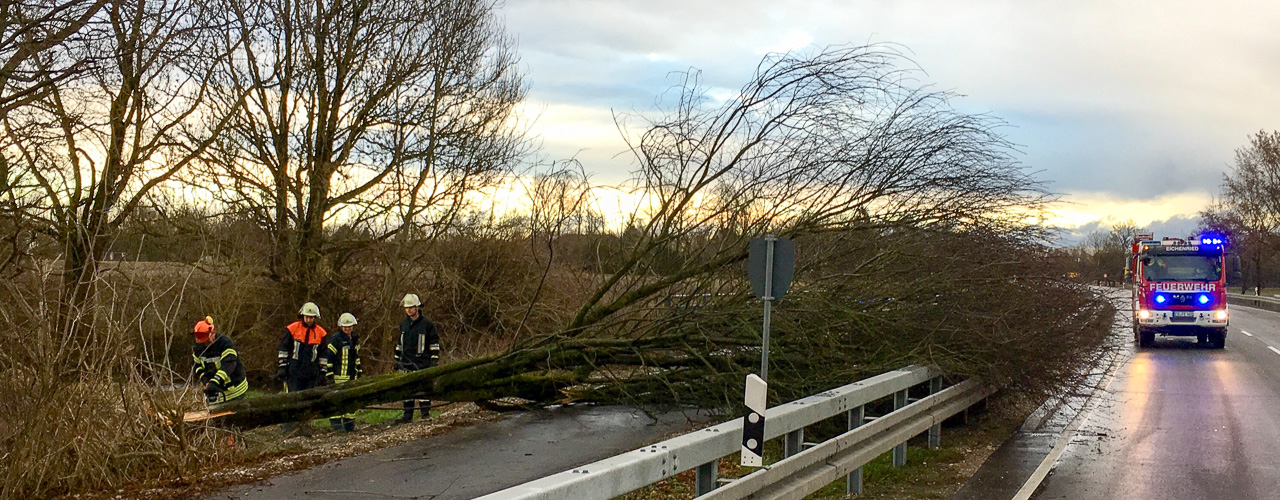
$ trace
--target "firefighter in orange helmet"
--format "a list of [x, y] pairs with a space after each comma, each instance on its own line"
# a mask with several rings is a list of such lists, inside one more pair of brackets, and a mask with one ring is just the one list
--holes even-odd
[[239, 359], [235, 346], [229, 336], [216, 334], [213, 319], [207, 315], [203, 320], [197, 322], [193, 329], [195, 344], [193, 351], [196, 377], [203, 383], [206, 400], [210, 403], [220, 403], [243, 398], [249, 388], [243, 365]]

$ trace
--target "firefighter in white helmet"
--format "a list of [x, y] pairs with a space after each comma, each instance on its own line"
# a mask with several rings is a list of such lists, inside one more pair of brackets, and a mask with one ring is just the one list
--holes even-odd
[[[407, 293], [400, 303], [406, 316], [399, 325], [400, 336], [395, 352], [395, 370], [399, 372], [409, 372], [433, 367], [438, 364], [440, 355], [440, 345], [435, 325], [421, 314], [421, 302], [416, 294]], [[405, 423], [412, 422], [414, 410], [418, 410], [423, 419], [429, 417], [430, 399], [412, 399], [403, 401], [404, 413], [398, 422]]]
[[[327, 335], [320, 353], [320, 368], [322, 376], [328, 384], [341, 384], [358, 378], [362, 373], [359, 351], [359, 335], [353, 331], [358, 322], [352, 313], [343, 313], [338, 320], [338, 330]], [[346, 414], [329, 417], [331, 427], [336, 431], [351, 432], [355, 430], [355, 413]]]
[[[318, 386], [321, 381], [320, 373], [319, 356], [322, 342], [327, 336], [325, 329], [319, 325], [320, 311], [317, 305], [308, 301], [299, 310], [299, 320], [287, 325], [279, 345], [277, 377], [284, 382], [286, 392], [295, 392]], [[285, 424], [283, 428], [286, 434], [291, 434], [297, 427], [293, 425]], [[306, 432], [304, 425], [302, 433]]]

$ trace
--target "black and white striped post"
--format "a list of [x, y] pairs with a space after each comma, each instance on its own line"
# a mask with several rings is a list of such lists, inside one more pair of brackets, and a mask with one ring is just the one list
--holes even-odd
[[746, 378], [744, 401], [746, 408], [743, 425], [741, 460], [742, 466], [759, 467], [763, 466], [763, 451], [765, 418], [767, 402], [767, 384], [761, 377], [749, 373]]

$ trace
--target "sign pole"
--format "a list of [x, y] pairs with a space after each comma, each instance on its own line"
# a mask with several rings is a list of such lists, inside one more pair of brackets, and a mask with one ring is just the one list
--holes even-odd
[[767, 383], [768, 377], [770, 336], [771, 310], [771, 303], [775, 298], [772, 293], [773, 285], [774, 252], [777, 237], [771, 234], [765, 236], [766, 246], [765, 273], [765, 294], [762, 298], [764, 303], [763, 318], [763, 329], [761, 371], [761, 379]]
[[761, 367], [759, 375], [748, 373], [744, 396], [747, 410], [744, 421], [741, 459], [744, 466], [762, 467], [762, 451], [764, 436], [765, 415], [767, 407], [767, 381], [768, 374], [772, 302], [786, 294], [793, 277], [795, 256], [794, 242], [770, 234], [751, 239], [748, 248], [748, 276], [755, 295], [763, 300], [764, 306], [762, 336]]

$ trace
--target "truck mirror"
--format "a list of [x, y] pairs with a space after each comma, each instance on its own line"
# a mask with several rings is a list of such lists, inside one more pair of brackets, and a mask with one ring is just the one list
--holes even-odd
[[1237, 255], [1230, 255], [1228, 263], [1229, 267], [1235, 272], [1239, 272], [1240, 264], [1240, 257]]
[[1237, 269], [1233, 269], [1228, 275], [1229, 279], [1234, 282], [1238, 282], [1238, 281], [1242, 280], [1242, 272]]

